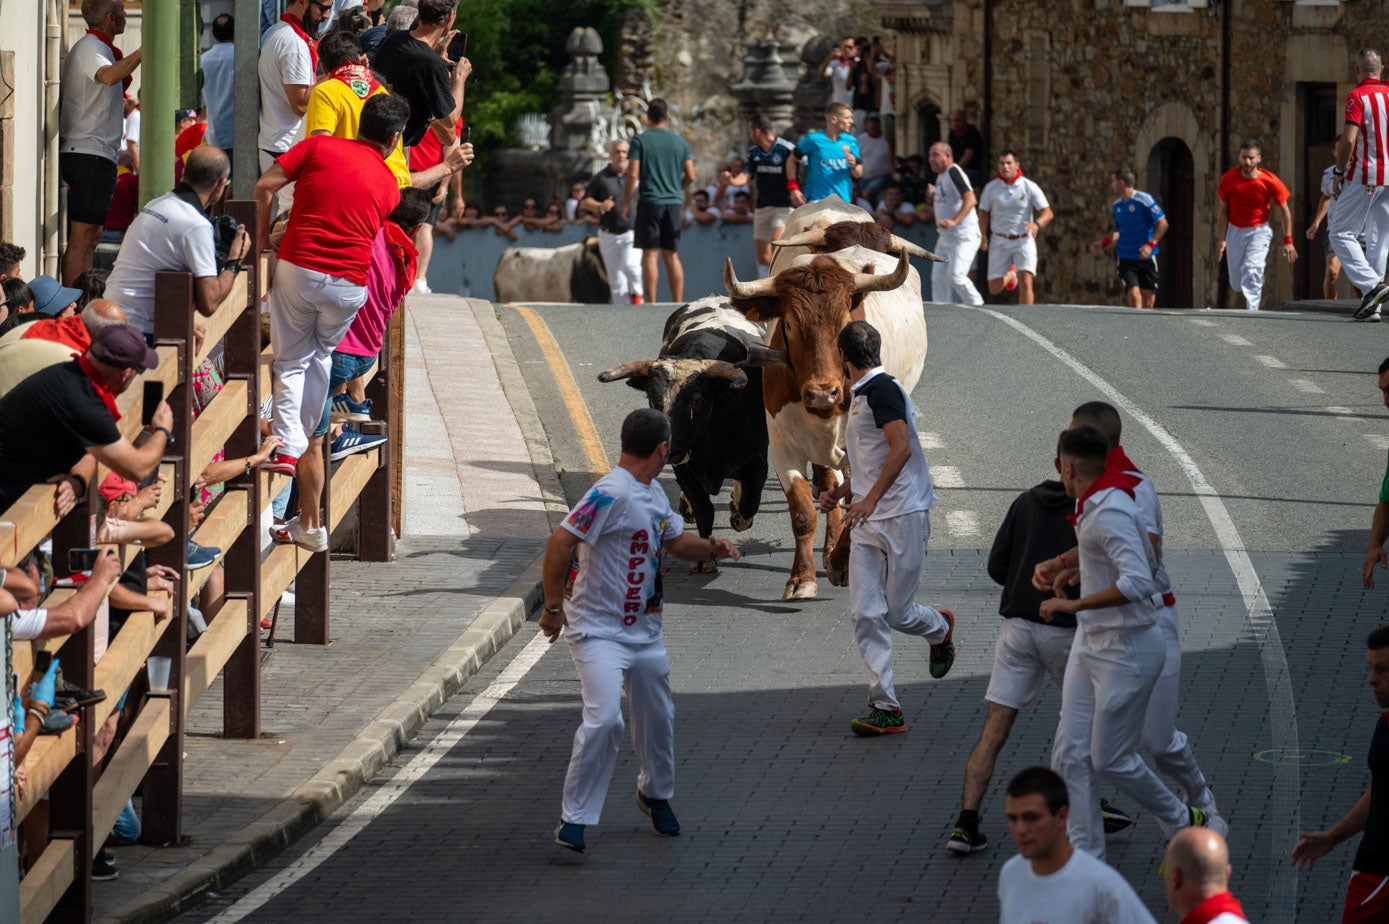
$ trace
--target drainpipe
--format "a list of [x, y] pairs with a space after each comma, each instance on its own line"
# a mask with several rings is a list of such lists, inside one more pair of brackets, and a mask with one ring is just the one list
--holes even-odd
[[987, 165], [992, 155], [991, 143], [992, 137], [992, 88], [993, 84], [992, 65], [992, 58], [994, 35], [993, 17], [994, 7], [994, 0], [983, 0], [983, 31], [982, 54], [983, 60], [982, 117], [985, 127], [985, 150], [981, 152], [983, 168], [987, 174]]
[[258, 62], [260, 7], [260, 0], [235, 0], [233, 10], [237, 34], [234, 50], [234, 78], [233, 163], [232, 168], [233, 198], [250, 201], [259, 173], [258, 146], [259, 81], [257, 67]]
[[43, 178], [43, 235], [42, 262], [43, 274], [58, 277], [60, 248], [59, 231], [59, 132], [60, 104], [60, 68], [62, 21], [67, 9], [61, 0], [50, 0], [45, 5], [45, 67], [43, 120], [44, 132]]
[[[1219, 175], [1223, 175], [1230, 167], [1231, 122], [1230, 107], [1232, 10], [1233, 4], [1232, 0], [1226, 0], [1221, 6], [1220, 67], [1220, 126]], [[1217, 285], [1216, 307], [1222, 309], [1227, 307], [1228, 285]]]
[[177, 0], [146, 0], [143, 16], [141, 167], [139, 197], [141, 206], [172, 188], [174, 171], [173, 134], [174, 123], [173, 114], [179, 103], [180, 8]]

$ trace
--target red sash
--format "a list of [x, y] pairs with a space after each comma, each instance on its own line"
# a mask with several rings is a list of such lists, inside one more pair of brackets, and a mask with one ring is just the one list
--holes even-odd
[[316, 74], [318, 68], [318, 61], [317, 42], [307, 33], [299, 19], [285, 12], [279, 19], [283, 22], [288, 23], [298, 36], [305, 42], [308, 47], [311, 59], [312, 69]]
[[[92, 29], [87, 29], [85, 34], [96, 36], [111, 52], [116, 62], [121, 61], [124, 57], [123, 52], [114, 45], [110, 38], [100, 31]], [[134, 78], [128, 74], [123, 80], [122, 85], [123, 91], [128, 91]]]
[[1023, 175], [1022, 168], [1019, 166], [1017, 173], [1010, 179], [1003, 176], [1001, 172], [997, 173], [997, 177], [1006, 184], [1011, 185], [1021, 179]]
[[1109, 451], [1107, 458], [1107, 467], [1123, 472], [1132, 472], [1141, 474], [1141, 470], [1130, 459], [1121, 445], [1117, 445]]
[[1066, 517], [1074, 525], [1082, 514], [1085, 501], [1093, 495], [1105, 489], [1117, 488], [1134, 497], [1134, 488], [1139, 482], [1138, 478], [1123, 471], [1112, 468], [1107, 468], [1077, 501], [1074, 513]]
[[1221, 914], [1229, 912], [1247, 920], [1240, 903], [1231, 892], [1227, 891], [1208, 898], [1193, 909], [1187, 916], [1182, 919], [1181, 924], [1206, 924]]
[[334, 69], [328, 76], [343, 82], [360, 100], [366, 100], [382, 86], [375, 78], [370, 68], [356, 62], [347, 62]]
[[97, 394], [115, 421], [120, 421], [121, 415], [116, 404], [114, 393], [98, 371], [90, 361], [85, 354], [75, 354], [78, 363], [91, 382]]

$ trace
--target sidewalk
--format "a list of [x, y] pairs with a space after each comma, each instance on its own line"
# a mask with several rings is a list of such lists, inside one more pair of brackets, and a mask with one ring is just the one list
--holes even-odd
[[[406, 305], [407, 357], [404, 533], [395, 564], [333, 561], [330, 646], [299, 646], [285, 641], [262, 653], [262, 738], [257, 741], [222, 740], [220, 680], [196, 706], [187, 722], [182, 845], [166, 848], [113, 848], [121, 877], [95, 886], [95, 918], [100, 921], [165, 920], [254, 867], [327, 816], [388, 761], [429, 715], [514, 633], [536, 601], [540, 553], [550, 528], [550, 510], [562, 510], [559, 488], [541, 427], [492, 304], [449, 296], [411, 296]], [[277, 637], [292, 635], [293, 613], [282, 608]]]

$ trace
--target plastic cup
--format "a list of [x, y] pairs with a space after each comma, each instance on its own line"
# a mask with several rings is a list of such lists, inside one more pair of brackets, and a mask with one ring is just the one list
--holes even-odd
[[167, 691], [172, 664], [172, 659], [168, 657], [150, 656], [146, 662], [149, 684], [151, 691]]

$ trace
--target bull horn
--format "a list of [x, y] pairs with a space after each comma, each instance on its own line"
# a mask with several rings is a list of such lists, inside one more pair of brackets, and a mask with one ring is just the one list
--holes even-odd
[[649, 374], [650, 368], [655, 360], [645, 359], [626, 363], [600, 373], [598, 377], [599, 382], [608, 383], [629, 378], [633, 376], [645, 376]]
[[772, 246], [776, 248], [798, 246], [810, 248], [821, 247], [825, 245], [825, 228], [813, 227], [798, 234], [772, 241]]
[[945, 258], [939, 256], [902, 237], [890, 235], [892, 252], [899, 254], [905, 253], [910, 256], [930, 260], [936, 262], [947, 262]]
[[712, 360], [706, 364], [705, 374], [711, 378], [728, 380], [730, 389], [740, 389], [746, 386], [748, 382], [747, 374], [726, 361]]
[[742, 368], [760, 368], [783, 367], [788, 366], [788, 357], [785, 351], [758, 344], [749, 344], [747, 347], [748, 357], [736, 365]]
[[908, 276], [909, 264], [907, 254], [899, 254], [898, 265], [892, 274], [882, 275], [867, 273], [854, 273], [854, 294], [865, 294], [877, 291], [889, 291], [897, 288], [904, 284]]
[[731, 298], [748, 299], [776, 295], [775, 279], [771, 277], [745, 283], [738, 280], [734, 270], [731, 258], [727, 258], [724, 270], [724, 282]]

